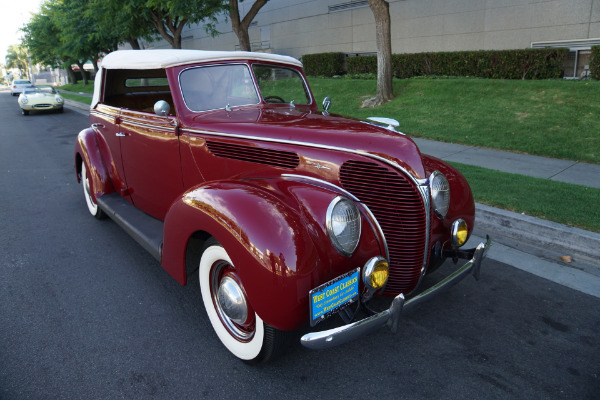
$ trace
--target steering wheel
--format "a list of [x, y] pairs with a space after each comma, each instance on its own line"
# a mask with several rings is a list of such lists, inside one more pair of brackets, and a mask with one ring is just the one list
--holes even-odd
[[272, 101], [268, 101], [271, 100], [277, 100], [274, 102], [285, 103], [285, 100], [282, 98], [278, 96], [267, 96], [265, 97], [264, 98], [265, 102], [270, 103], [275, 103]]

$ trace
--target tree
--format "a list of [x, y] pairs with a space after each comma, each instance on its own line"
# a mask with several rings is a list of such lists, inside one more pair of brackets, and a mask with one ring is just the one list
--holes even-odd
[[369, 5], [375, 19], [376, 33], [377, 57], [377, 95], [373, 98], [364, 101], [362, 107], [374, 107], [380, 105], [393, 99], [392, 72], [391, 30], [391, 20], [389, 10], [389, 3], [384, 0], [368, 0]]
[[25, 45], [29, 48], [32, 60], [36, 63], [57, 67], [62, 64], [60, 53], [56, 50], [60, 43], [60, 31], [51, 19], [44, 5], [39, 13], [33, 14], [28, 24], [23, 28]]
[[90, 6], [90, 12], [95, 13], [98, 23], [98, 31], [103, 32], [112, 32], [115, 36], [118, 44], [129, 43], [132, 49], [140, 49], [141, 47], [139, 42], [140, 38], [148, 42], [154, 41], [158, 35], [151, 24], [145, 19], [136, 7], [140, 6], [141, 2], [137, 2], [114, 0], [92, 0]]
[[18, 68], [20, 76], [25, 76], [24, 71], [28, 71], [28, 59], [26, 47], [20, 44], [16, 45], [13, 44], [8, 47], [6, 58], [6, 68]]
[[[244, 18], [240, 20], [238, 0], [229, 0], [229, 15], [231, 19], [232, 27], [234, 32], [238, 38], [241, 51], [251, 51], [251, 48], [248, 31], [250, 24], [253, 20], [259, 11], [269, 0], [255, 0], [252, 6]], [[244, 0], [239, 0], [240, 4]]]

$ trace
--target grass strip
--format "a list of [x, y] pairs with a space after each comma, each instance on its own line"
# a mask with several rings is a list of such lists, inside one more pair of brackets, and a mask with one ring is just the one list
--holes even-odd
[[61, 92], [60, 95], [65, 98], [71, 100], [72, 100], [90, 105], [92, 100], [92, 98], [91, 97], [76, 95], [68, 93]]
[[475, 201], [491, 206], [500, 208], [596, 232], [600, 232], [600, 189], [578, 185], [508, 173], [459, 163], [451, 162], [467, 179], [472, 189]]
[[85, 85], [81, 82], [80, 82], [76, 84], [69, 84], [58, 87], [59, 91], [60, 89], [74, 92], [81, 92], [91, 94], [93, 94], [94, 86], [94, 81], [90, 80], [87, 85]]

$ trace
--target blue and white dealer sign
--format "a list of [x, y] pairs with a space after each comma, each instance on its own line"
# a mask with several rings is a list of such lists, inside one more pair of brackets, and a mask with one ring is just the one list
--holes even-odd
[[319, 322], [358, 300], [358, 295], [360, 268], [357, 268], [326, 283], [310, 291], [310, 298], [311, 326], [315, 326]]

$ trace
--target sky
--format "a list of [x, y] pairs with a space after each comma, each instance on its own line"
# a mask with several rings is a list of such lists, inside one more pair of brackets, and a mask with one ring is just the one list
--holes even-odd
[[18, 30], [29, 21], [31, 14], [39, 11], [42, 0], [0, 0], [0, 63], [5, 64], [5, 59], [7, 50], [10, 45], [20, 43], [20, 39], [23, 34]]

